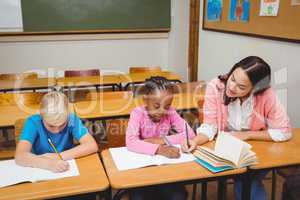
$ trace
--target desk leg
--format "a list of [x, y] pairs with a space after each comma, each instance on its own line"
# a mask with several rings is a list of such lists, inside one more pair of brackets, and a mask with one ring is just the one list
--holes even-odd
[[195, 182], [193, 185], [192, 196], [192, 200], [195, 200], [196, 198], [197, 189], [197, 185]]
[[126, 190], [121, 190], [117, 191], [117, 192], [113, 197], [112, 199], [115, 200], [121, 200], [123, 196], [127, 193], [129, 192]]
[[246, 174], [242, 175], [242, 199], [245, 200], [250, 200], [251, 196], [251, 173], [244, 173]]
[[100, 193], [100, 199], [109, 200], [113, 199], [112, 198], [112, 190], [113, 189], [109, 188], [108, 189]]
[[227, 191], [226, 192], [227, 188], [227, 179], [221, 178], [218, 182], [218, 200], [222, 200], [226, 199], [226, 195]]
[[207, 200], [207, 182], [202, 182], [201, 185], [201, 200]]

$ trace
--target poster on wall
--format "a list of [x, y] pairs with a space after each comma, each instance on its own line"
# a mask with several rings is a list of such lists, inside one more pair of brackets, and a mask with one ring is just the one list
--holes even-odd
[[230, 0], [229, 17], [228, 17], [230, 21], [237, 21], [248, 22], [249, 20], [250, 4], [250, 0]]
[[280, 1], [278, 0], [261, 0], [260, 7], [260, 14], [258, 15], [263, 16], [277, 16], [278, 14], [279, 7]]
[[222, 8], [222, 0], [207, 0], [206, 11], [207, 20], [210, 21], [219, 21], [221, 20]]
[[300, 0], [291, 0], [291, 5], [294, 6], [299, 6], [300, 4]]

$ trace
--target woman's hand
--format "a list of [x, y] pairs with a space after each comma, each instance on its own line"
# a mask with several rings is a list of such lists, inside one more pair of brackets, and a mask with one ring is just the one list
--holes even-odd
[[182, 152], [189, 153], [193, 151], [195, 148], [196, 150], [197, 144], [194, 140], [189, 140], [189, 147], [188, 147], [186, 139], [185, 141], [181, 143], [181, 148]]
[[179, 158], [180, 156], [180, 152], [179, 148], [173, 146], [161, 145], [160, 145], [156, 153], [156, 154], [166, 156], [164, 157], [173, 158]]

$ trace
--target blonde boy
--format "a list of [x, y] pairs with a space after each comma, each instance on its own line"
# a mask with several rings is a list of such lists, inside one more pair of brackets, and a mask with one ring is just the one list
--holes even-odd
[[[57, 92], [49, 92], [42, 98], [40, 108], [40, 114], [30, 116], [25, 122], [16, 151], [15, 159], [17, 164], [27, 166], [45, 169], [55, 172], [62, 172], [67, 170], [69, 166], [66, 160], [84, 156], [98, 151], [98, 147], [93, 137], [88, 132], [87, 128], [82, 123], [80, 119], [73, 113], [69, 112], [68, 98], [63, 93]], [[61, 156], [61, 159], [50, 144], [51, 142], [53, 144]], [[77, 140], [80, 144], [74, 147], [73, 143], [73, 139]]]

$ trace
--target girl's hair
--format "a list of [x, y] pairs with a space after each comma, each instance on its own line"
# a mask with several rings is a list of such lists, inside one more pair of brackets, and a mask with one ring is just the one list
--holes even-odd
[[[236, 68], [242, 68], [246, 73], [253, 87], [253, 94], [255, 95], [261, 93], [270, 87], [271, 75], [271, 69], [269, 65], [261, 58], [256, 56], [248, 56], [237, 63], [233, 66], [229, 73], [224, 75], [220, 75], [218, 78], [223, 82], [224, 82], [226, 86], [228, 79]], [[227, 96], [225, 91], [224, 95], [224, 99], [225, 105], [228, 105], [230, 102], [235, 100], [237, 98], [231, 98]]]
[[151, 79], [146, 79], [145, 85], [143, 89], [145, 94], [147, 95], [152, 93], [156, 90], [164, 91], [168, 91], [172, 93], [173, 93], [173, 85], [169, 80], [164, 77], [158, 76], [153, 76], [149, 78]]
[[60, 92], [54, 91], [48, 93], [44, 95], [41, 101], [40, 108], [40, 113], [42, 117], [43, 120], [47, 123], [54, 126], [58, 126], [64, 123], [68, 120], [69, 110], [68, 100], [65, 94], [64, 94]]

